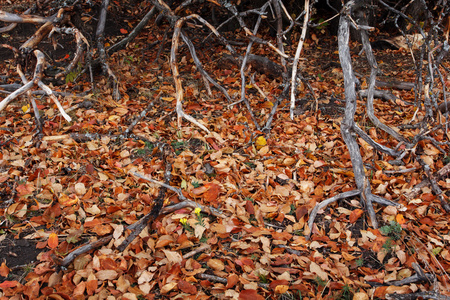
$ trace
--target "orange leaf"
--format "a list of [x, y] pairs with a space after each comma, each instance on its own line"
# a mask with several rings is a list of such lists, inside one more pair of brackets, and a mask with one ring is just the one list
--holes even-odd
[[364, 211], [360, 209], [356, 209], [352, 211], [349, 217], [349, 221], [350, 223], [354, 223], [360, 218]]
[[230, 274], [227, 279], [227, 283], [226, 288], [228, 289], [232, 288], [236, 285], [239, 280], [239, 279], [238, 275], [234, 274]]
[[58, 235], [55, 233], [51, 233], [48, 240], [48, 245], [51, 249], [55, 249], [58, 245], [59, 241], [58, 243]]
[[120, 31], [122, 34], [126, 34], [129, 32], [125, 29], [121, 28]]
[[401, 225], [404, 224], [405, 224], [406, 220], [405, 220], [403, 215], [401, 214], [397, 214], [396, 217], [396, 222]]
[[1, 283], [0, 284], [0, 288], [4, 289], [14, 287], [18, 285], [20, 283], [17, 281], [5, 281]]
[[9, 274], [10, 270], [6, 265], [5, 262], [2, 262], [1, 266], [0, 267], [0, 276], [6, 277]]
[[58, 202], [63, 206], [72, 206], [78, 203], [78, 198], [76, 195], [74, 198], [70, 198], [69, 196], [65, 194], [60, 194], [62, 195], [58, 198]]
[[220, 191], [220, 185], [213, 183], [206, 183], [205, 186], [209, 187], [207, 191], [205, 191], [204, 196], [204, 200], [207, 202], [211, 202], [217, 199], [218, 195]]

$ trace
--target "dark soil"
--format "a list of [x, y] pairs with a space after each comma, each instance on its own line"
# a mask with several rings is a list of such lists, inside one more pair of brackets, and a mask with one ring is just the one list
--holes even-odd
[[[35, 263], [37, 256], [43, 249], [36, 249], [36, 244], [34, 240], [28, 240], [21, 238], [16, 239], [13, 234], [7, 233], [0, 236], [1, 240], [0, 245], [0, 253], [1, 263], [5, 262], [8, 267], [11, 270], [7, 277], [0, 276], [0, 283], [6, 280], [17, 280], [19, 281], [25, 277], [27, 273], [31, 271], [35, 267]], [[22, 236], [26, 236], [23, 233]]]

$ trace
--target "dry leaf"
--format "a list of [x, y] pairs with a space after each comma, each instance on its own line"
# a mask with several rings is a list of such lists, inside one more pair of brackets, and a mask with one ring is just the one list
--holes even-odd
[[3, 261], [0, 267], [0, 276], [7, 277], [10, 271], [10, 270], [6, 265], [4, 261]]
[[327, 281], [328, 279], [328, 274], [324, 271], [322, 269], [319, 265], [314, 262], [311, 262], [310, 266], [310, 270], [313, 274], [314, 273], [319, 276], [322, 280]]
[[263, 147], [266, 146], [267, 142], [265, 138], [263, 136], [259, 136], [256, 140], [255, 142], [255, 146], [257, 150], [259, 150]]
[[181, 263], [182, 259], [181, 255], [177, 252], [163, 249], [162, 251], [163, 251], [165, 255], [169, 262], [176, 264], [177, 263]]
[[177, 286], [177, 282], [173, 281], [172, 282], [165, 284], [161, 289], [161, 294], [165, 294], [169, 292], [176, 286]]
[[212, 269], [217, 271], [221, 271], [224, 270], [225, 267], [223, 262], [219, 259], [209, 259], [207, 263], [208, 266]]
[[50, 249], [54, 249], [58, 246], [59, 242], [58, 239], [58, 235], [55, 233], [51, 233], [49, 236], [47, 243]]

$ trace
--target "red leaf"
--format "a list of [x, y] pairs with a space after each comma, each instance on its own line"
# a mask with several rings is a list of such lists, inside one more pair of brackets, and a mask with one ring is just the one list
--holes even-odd
[[264, 297], [260, 295], [258, 295], [256, 290], [250, 289], [248, 290], [244, 290], [240, 292], [238, 300], [264, 300]]
[[0, 284], [0, 288], [4, 289], [14, 287], [18, 285], [20, 283], [17, 281], [5, 281], [1, 283]]
[[125, 29], [121, 28], [120, 31], [122, 34], [126, 34], [129, 32]]
[[246, 208], [247, 212], [251, 215], [255, 215], [255, 210], [252, 202], [248, 200], [246, 202]]

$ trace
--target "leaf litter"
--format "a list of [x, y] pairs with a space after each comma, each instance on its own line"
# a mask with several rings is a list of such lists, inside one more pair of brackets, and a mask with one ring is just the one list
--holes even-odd
[[[93, 106], [77, 108], [70, 113], [74, 121], [68, 124], [55, 115], [54, 108], [47, 109], [48, 120], [44, 124], [45, 138], [39, 142], [33, 137], [34, 123], [22, 104], [10, 105], [0, 117], [1, 144], [0, 165], [1, 199], [14, 201], [1, 209], [1, 239], [9, 238], [35, 241], [36, 248], [41, 249], [35, 264], [22, 277], [14, 274], [7, 255], [0, 267], [0, 295], [5, 298], [23, 295], [31, 299], [83, 299], [88, 297], [134, 299], [174, 298], [205, 299], [212, 297], [234, 299], [260, 299], [286, 297], [293, 299], [384, 298], [387, 294], [437, 290], [449, 297], [450, 243], [448, 218], [430, 188], [425, 186], [412, 198], [406, 197], [424, 177], [417, 163], [407, 156], [402, 168], [389, 164], [389, 158], [373, 152], [371, 146], [361, 141], [361, 151], [376, 194], [400, 202], [403, 208], [377, 207], [381, 229], [372, 229], [365, 221], [364, 210], [357, 198], [343, 200], [320, 211], [313, 228], [307, 227], [308, 215], [317, 203], [336, 194], [351, 190], [354, 184], [351, 161], [339, 131], [343, 92], [343, 82], [338, 70], [323, 71], [321, 67], [328, 50], [319, 51], [312, 43], [304, 49], [311, 67], [308, 71], [313, 89], [321, 96], [319, 105], [327, 114], [307, 109], [290, 121], [287, 106], [279, 109], [269, 135], [256, 132], [248, 113], [237, 106], [228, 108], [218, 91], [209, 97], [193, 71], [188, 56], [182, 57], [181, 74], [192, 78], [186, 86], [185, 111], [211, 130], [211, 134], [205, 135], [189, 123], [178, 129], [174, 109], [174, 89], [169, 67], [164, 63], [158, 71], [156, 63], [124, 64], [124, 58], [132, 54], [137, 58], [142, 54], [132, 46], [111, 56], [111, 64], [120, 76], [122, 100], [115, 102], [108, 87], [88, 96]], [[171, 144], [172, 177], [170, 185], [180, 190], [183, 196], [203, 206], [220, 209], [221, 217], [187, 207], [159, 216], [122, 252], [116, 250], [130, 232], [125, 227], [135, 223], [149, 213], [161, 186], [137, 178], [131, 172], [137, 172], [158, 181], [164, 182], [164, 163], [158, 152], [157, 143]], [[376, 100], [378, 118], [393, 126], [403, 124], [415, 114], [411, 107]], [[239, 71], [235, 68], [220, 70], [212, 61], [204, 67], [229, 88], [231, 97], [239, 91]], [[67, 269], [57, 270], [55, 265], [73, 250], [112, 234], [113, 238], [107, 244], [76, 257]], [[147, 116], [133, 129], [133, 134], [145, 137], [146, 141], [133, 138], [121, 139], [115, 138], [149, 102], [156, 101]], [[432, 144], [424, 140], [422, 158], [436, 171], [445, 166], [444, 157]], [[259, 118], [266, 119], [271, 105], [253, 93], [248, 97]], [[271, 97], [282, 92], [276, 80], [268, 81], [263, 73], [256, 82]], [[393, 284], [420, 272], [426, 272], [426, 281], [399, 285]], [[392, 146], [388, 136], [370, 128], [369, 133], [377, 142]], [[168, 191], [164, 200], [165, 207], [182, 201], [177, 193]], [[408, 80], [414, 75], [395, 71], [396, 64], [391, 64], [383, 69]], [[97, 138], [79, 140], [68, 134], [98, 134]], [[370, 126], [362, 110], [357, 112], [360, 124]], [[152, 61], [157, 51], [147, 51], [142, 62]], [[398, 97], [411, 102], [411, 92], [400, 91]], [[433, 137], [438, 140], [447, 138], [443, 131], [437, 130]], [[449, 189], [449, 179], [439, 180], [440, 188]], [[70, 106], [80, 100], [68, 97], [63, 105]], [[79, 82], [79, 88], [88, 90], [88, 83]], [[328, 58], [337, 61], [337, 54], [330, 52]], [[400, 49], [396, 55], [408, 55]], [[311, 241], [305, 238], [312, 231]]]

